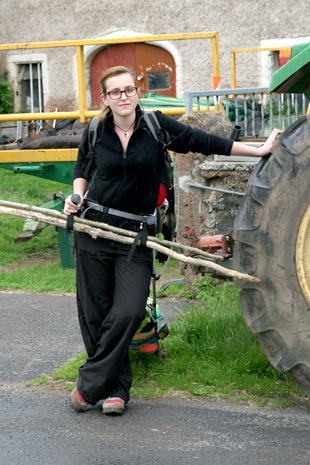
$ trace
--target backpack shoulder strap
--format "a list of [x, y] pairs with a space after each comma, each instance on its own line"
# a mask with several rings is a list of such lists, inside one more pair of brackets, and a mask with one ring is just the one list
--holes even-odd
[[149, 130], [154, 138], [158, 143], [165, 157], [165, 161], [164, 168], [162, 174], [162, 180], [164, 185], [169, 189], [170, 189], [172, 185], [171, 164], [173, 160], [170, 153], [168, 149], [171, 139], [169, 133], [162, 128], [154, 111], [144, 112], [144, 118]]
[[[168, 149], [168, 147], [171, 142], [171, 138], [168, 132], [161, 127], [157, 117], [154, 111], [144, 112], [144, 118], [149, 130], [154, 138], [159, 144], [164, 154], [165, 158], [162, 174], [162, 178], [161, 183], [166, 187], [167, 191], [167, 198], [169, 203], [168, 214], [168, 223], [167, 227], [168, 229], [167, 238], [171, 239], [172, 231], [172, 224], [170, 202], [171, 204], [170, 194], [170, 190], [173, 186], [172, 166], [174, 166], [174, 161]], [[167, 255], [162, 254], [156, 257], [164, 261], [167, 259]], [[173, 235], [174, 239], [176, 236], [176, 229]]]
[[87, 179], [91, 179], [96, 169], [95, 158], [95, 150], [94, 150], [97, 137], [98, 127], [99, 122], [98, 120], [98, 116], [94, 116], [89, 122], [88, 135], [88, 152], [85, 158], [84, 163], [82, 168], [83, 170], [83, 177]]
[[90, 147], [94, 148], [96, 143], [97, 135], [98, 123], [99, 125], [98, 115], [92, 117], [89, 123], [88, 138], [89, 147]]
[[154, 138], [161, 146], [163, 150], [167, 150], [169, 144], [171, 140], [169, 133], [162, 128], [154, 111], [144, 112], [144, 118], [148, 128]]
[[156, 141], [159, 142], [158, 133], [159, 130], [161, 133], [161, 127], [159, 123], [155, 113], [152, 111], [149, 112], [145, 112], [144, 114], [144, 118], [149, 130]]

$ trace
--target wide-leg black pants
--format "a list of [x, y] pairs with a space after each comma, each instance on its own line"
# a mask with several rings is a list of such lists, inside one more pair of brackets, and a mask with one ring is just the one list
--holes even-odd
[[144, 247], [137, 247], [131, 261], [127, 261], [130, 245], [123, 244], [116, 242], [99, 238], [94, 240], [88, 234], [76, 233], [76, 240], [77, 307], [80, 326], [82, 335], [88, 356], [87, 361], [79, 369], [77, 388], [82, 397], [89, 403], [94, 405], [100, 400], [109, 397], [120, 397], [127, 402], [132, 381], [132, 377], [128, 349], [134, 335], [145, 316], [145, 308], [148, 295], [152, 268], [152, 251]]

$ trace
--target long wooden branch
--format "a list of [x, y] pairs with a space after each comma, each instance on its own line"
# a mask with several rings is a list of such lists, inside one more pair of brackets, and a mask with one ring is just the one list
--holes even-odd
[[[165, 254], [185, 263], [197, 266], [202, 266], [207, 269], [215, 271], [225, 276], [252, 282], [261, 282], [258, 278], [229, 269], [212, 262], [198, 258], [192, 258], [176, 252], [156, 242], [149, 237], [146, 244], [148, 248], [154, 249]], [[0, 214], [4, 214], [32, 219], [59, 227], [66, 228], [67, 224], [66, 217], [55, 215], [50, 215], [50, 210], [48, 210], [48, 214], [32, 211], [34, 208], [22, 209], [20, 203], [17, 209], [15, 208], [3, 205], [3, 201], [0, 201]], [[131, 237], [96, 227], [89, 224], [82, 224], [81, 222], [75, 221], [73, 227], [75, 231], [87, 233], [95, 239], [99, 237], [107, 239], [113, 240], [127, 244], [132, 244], [134, 241], [134, 237]], [[89, 221], [88, 223], [94, 223]]]
[[[193, 255], [199, 254], [201, 256], [214, 260], [223, 261], [224, 259], [222, 256], [211, 254], [200, 249], [185, 245], [179, 242], [175, 242], [157, 238], [153, 236], [148, 236], [151, 241], [167, 247], [171, 247], [183, 250]], [[32, 211], [40, 213], [49, 215], [60, 219], [67, 220], [67, 216], [63, 213], [54, 210], [12, 202], [0, 200], [0, 205], [13, 208]], [[82, 219], [77, 216], [74, 216], [74, 221], [79, 223], [84, 224], [101, 229], [107, 230], [117, 234], [135, 238], [137, 233], [124, 229], [109, 225], [105, 223], [92, 221], [86, 219]]]

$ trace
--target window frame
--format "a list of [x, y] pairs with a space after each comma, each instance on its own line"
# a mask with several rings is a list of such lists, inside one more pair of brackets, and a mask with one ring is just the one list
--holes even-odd
[[[22, 109], [22, 97], [21, 93], [22, 87], [22, 66], [31, 65], [30, 68], [39, 64], [40, 74], [41, 86], [38, 86], [39, 109], [39, 113], [44, 111], [44, 102], [46, 102], [46, 96], [48, 92], [48, 83], [46, 78], [47, 74], [46, 65], [47, 61], [45, 53], [10, 53], [8, 56], [8, 65], [10, 78], [12, 82], [12, 86], [14, 90], [14, 104], [15, 112]], [[34, 99], [32, 95], [31, 100], [31, 112], [33, 112], [34, 106]], [[23, 108], [26, 112], [27, 108]], [[33, 85], [32, 87], [32, 93], [33, 91]]]

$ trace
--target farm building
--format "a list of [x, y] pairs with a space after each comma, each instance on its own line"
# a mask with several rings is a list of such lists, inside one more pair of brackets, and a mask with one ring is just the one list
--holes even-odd
[[[279, 65], [279, 49], [310, 40], [310, 32], [306, 28], [303, 12], [305, 4], [298, 0], [288, 7], [286, 0], [277, 0], [271, 4], [265, 0], [247, 2], [220, 0], [215, 4], [209, 0], [138, 1], [133, 0], [112, 2], [91, 0], [70, 2], [65, 0], [52, 2], [16, 0], [5, 1], [1, 0], [2, 25], [0, 31], [0, 44], [7, 44], [77, 40], [90, 39], [100, 39], [100, 43], [84, 47], [85, 70], [88, 108], [96, 110], [99, 106], [98, 81], [103, 68], [116, 64], [125, 64], [136, 72], [142, 92], [149, 91], [182, 98], [185, 91], [211, 89], [219, 84], [221, 88], [231, 88], [231, 51], [247, 48], [264, 48], [273, 49], [262, 52], [236, 52], [236, 87], [268, 86], [271, 74]], [[14, 89], [14, 111], [56, 111], [70, 111], [78, 108], [77, 56], [75, 47], [43, 48], [0, 51], [0, 69], [8, 70], [8, 77]], [[109, 44], [104, 42], [114, 38], [141, 37], [168, 34], [203, 32], [215, 31], [219, 34], [219, 68], [214, 79], [211, 39], [172, 40], [135, 43]]]

